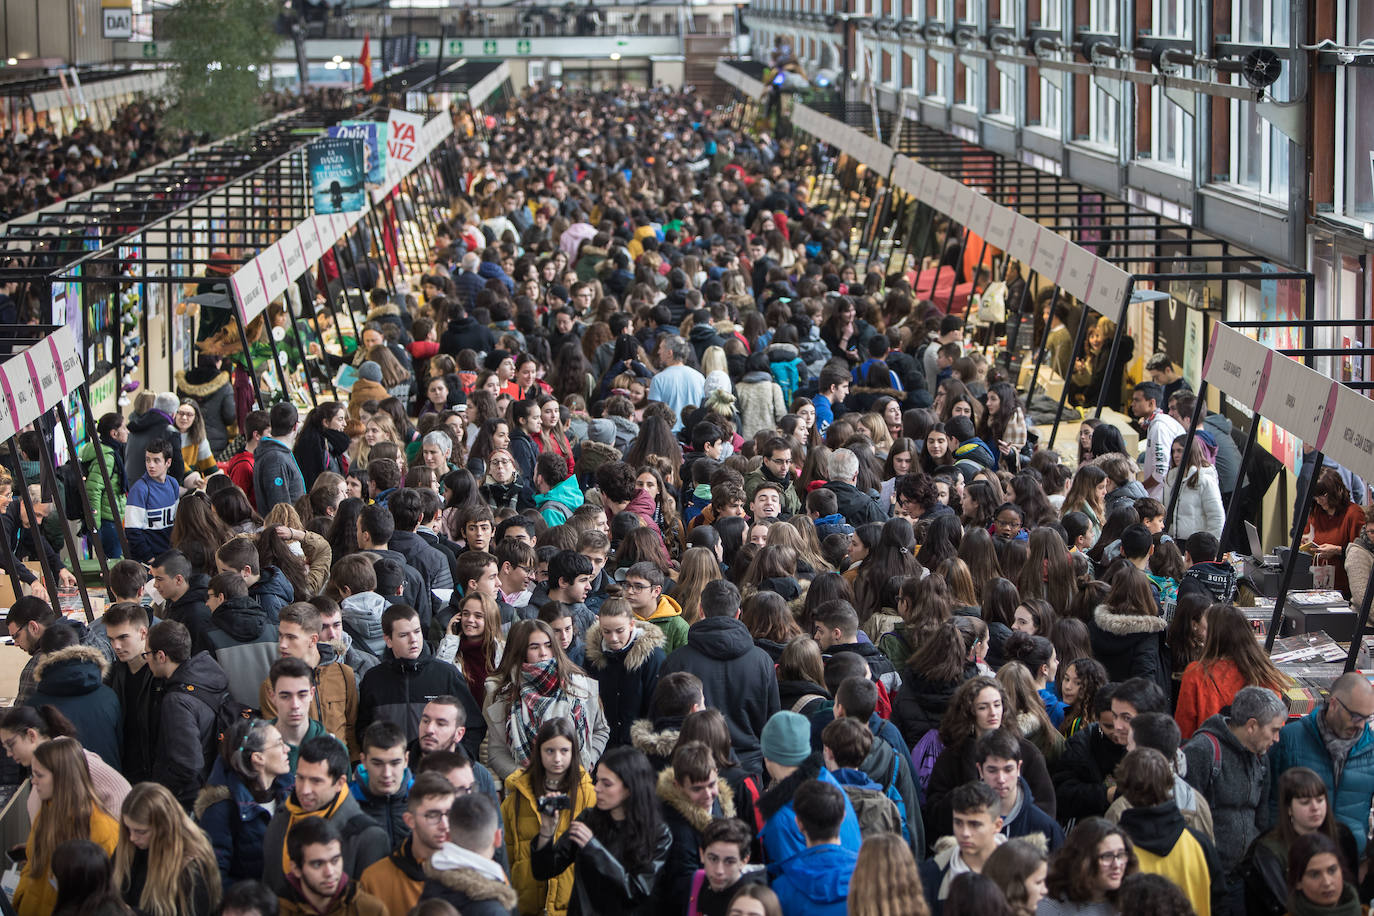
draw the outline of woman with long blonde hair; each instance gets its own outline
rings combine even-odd
[[[207,837],[189,816],[168,789],[157,783],[146,782],[136,785],[126,798],[121,816],[118,847],[114,856],[114,882],[128,904],[146,916],[208,916],[217,909],[221,893],[220,874],[214,851]]]
[[[63,737],[42,743],[34,751],[31,763],[31,790],[40,798],[41,808],[31,826],[25,848],[25,862],[11,901],[19,916],[48,916],[55,907],[58,893],[52,877],[53,855],[58,846],[70,840],[87,839],[102,847],[107,854],[114,854],[119,838],[119,827],[113,816],[104,810],[93,784],[81,745],[75,738]]]
[[[781,523],[770,526],[768,536],[768,546],[781,546],[793,549],[797,557],[798,578],[808,580],[821,573],[833,571],[833,567],[822,557],[815,533],[815,526],[811,519],[805,515],[797,514]]]
[[[864,839],[849,884],[847,916],[929,916],[930,909],[925,897],[916,863],[906,843],[897,834],[881,834]]]
[[[366,421],[363,434],[354,444],[353,453],[350,457],[350,464],[365,469],[372,449],[380,442],[386,441],[394,443],[398,449],[405,449],[391,416],[380,410]]]
[[[683,619],[690,625],[701,618],[700,598],[705,585],[712,581],[723,578],[720,567],[712,550],[705,547],[691,547],[683,554],[678,580],[673,589],[673,598],[679,602]]]

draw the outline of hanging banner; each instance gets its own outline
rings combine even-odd
[[[1077,299],[1086,302],[1093,279],[1093,271],[1097,260],[1092,254],[1076,244],[1069,243],[1065,246],[1059,281],[1061,288]]]
[[[293,282],[305,273],[309,263],[305,259],[301,239],[301,227],[299,226],[286,234],[276,246],[283,261],[285,272],[288,280]]]
[[[392,108],[389,114],[387,125],[386,146],[388,177],[387,186],[392,185],[416,166],[422,158],[420,144],[425,122],[422,115]]]
[[[255,259],[241,268],[231,277],[230,285],[239,308],[240,318],[245,328],[251,320],[267,308],[269,300],[264,289],[262,276]]]
[[[12,437],[85,382],[81,353],[71,328],[61,327],[55,332],[4,363],[0,368],[0,442]]]
[[[1268,384],[1264,396],[1255,409],[1279,426],[1318,450],[1323,450],[1335,405],[1337,383],[1294,360],[1276,353],[1270,363]]]
[[[285,265],[279,248],[275,245],[262,252],[255,260],[261,274],[264,291],[267,301],[271,302],[281,295],[286,289],[290,281],[285,269]]]
[[[357,139],[363,142],[363,167],[366,184],[370,187],[383,187],[386,177],[386,123],[370,121],[345,121],[329,128],[328,136],[333,138],[348,139]]]
[[[1235,401],[1252,410],[1263,401],[1270,374],[1270,364],[1277,357],[1273,350],[1225,324],[1218,323],[1213,326],[1210,344],[1203,363],[1202,378],[1210,385],[1218,389]]]
[[[1367,480],[1374,478],[1374,402],[1355,389],[1336,383],[1335,406],[1329,432],[1322,446],[1323,451],[1334,460]]]
[[[362,140],[355,138],[338,138],[322,137],[312,142],[307,149],[314,208],[316,213],[337,213],[360,210],[365,206],[365,192],[364,145]]]
[[[1086,300],[1091,307],[1110,316],[1118,316],[1131,278],[1127,273],[1109,262],[1097,259],[1095,264],[1089,291]]]

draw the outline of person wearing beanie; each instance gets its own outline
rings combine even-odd
[[[145,475],[145,456],[149,445],[159,439],[180,445],[182,433],[174,427],[173,416],[180,402],[174,393],[165,392],[157,395],[152,408],[145,413],[133,416],[128,423],[129,437],[125,447],[125,466],[130,488],[141,477]],[[178,447],[173,449],[174,454],[168,477],[180,483],[186,476],[186,470],[181,451]]]
[[[382,374],[379,364],[367,359],[358,367],[358,377],[351,390],[348,410],[351,418],[359,420],[361,405],[370,400],[381,401],[389,397],[389,392],[382,382]]]
[[[771,787],[758,799],[757,808],[765,823],[761,834],[769,867],[770,878],[776,878],[783,862],[807,848],[807,840],[798,826],[792,800],[801,785],[814,780],[834,786],[843,793],[834,777],[824,766],[821,754],[812,751],[810,721],[799,713],[783,710],[771,716],[761,733],[761,746],[765,767],[771,779]],[[845,814],[840,826],[838,845],[858,853],[862,840],[858,819],[846,794],[844,798]]]
[[[588,421],[586,439],[581,442],[577,459],[577,472],[583,480],[592,480],[597,469],[604,465],[620,461],[624,454],[615,446],[616,426],[611,419],[599,418]]]

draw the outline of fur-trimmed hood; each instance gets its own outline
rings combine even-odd
[[[624,651],[624,667],[630,671],[638,670],[652,655],[655,648],[661,647],[667,642],[663,630],[658,626],[636,621],[634,628],[637,635]],[[607,654],[610,650],[604,650],[602,632],[599,621],[586,632],[586,660],[591,667],[599,671],[604,671],[608,664]]]
[[[1117,613],[1106,605],[1098,605],[1093,612],[1093,621],[1098,628],[1111,635],[1126,636],[1161,632],[1166,629],[1167,622],[1161,617]]]
[[[400,318],[402,315],[400,308],[394,304],[384,304],[370,309],[365,319],[370,322],[379,320],[386,317],[393,317]]]
[[[206,398],[225,386],[231,384],[231,377],[227,371],[220,371],[207,381],[198,383],[189,380],[187,372],[179,369],[175,374],[176,386],[178,390],[192,397],[199,399]]]
[[[76,645],[45,655],[37,661],[34,672],[35,682],[42,683],[46,675],[56,675],[55,667],[69,668],[82,663],[93,665],[99,674],[95,686],[102,682],[109,669],[109,664],[101,652],[97,648],[80,645]]]
[[[632,723],[630,732],[632,745],[649,756],[670,757],[676,745],[680,734],[680,728],[669,728],[656,731],[651,720],[637,720]]]
[[[518,893],[510,884],[485,876],[474,868],[464,867],[441,869],[435,867],[433,858],[424,864],[424,874],[429,879],[472,900],[494,900],[507,910],[513,910],[518,900]]]
[[[198,824],[210,808],[219,803],[230,799],[230,791],[227,785],[207,785],[198,793],[193,806],[193,813]]]
[[[715,818],[712,811],[705,810],[693,804],[676,781],[673,767],[669,766],[659,773],[656,792],[660,800],[678,814],[696,831],[700,834]],[[717,801],[722,817],[733,818],[736,813],[733,792],[724,778],[717,778],[717,786],[719,794]]]
[[[581,443],[580,459],[576,462],[578,469],[594,469],[606,464],[614,463],[621,460],[622,456],[621,451],[612,446],[586,438]]]

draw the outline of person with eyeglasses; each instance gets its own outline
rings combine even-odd
[[[1120,827],[1099,817],[1091,817],[1079,821],[1067,837],[1064,845],[1051,857],[1046,880],[1047,894],[1038,904],[1036,916],[1114,916],[1118,911],[1118,896],[1124,879],[1140,869],[1131,839]]]
[[[1303,766],[1312,769],[1331,790],[1330,804],[1336,817],[1349,828],[1355,837],[1361,857],[1366,853],[1367,823],[1374,794],[1374,736],[1368,727],[1374,708],[1374,688],[1359,672],[1348,672],[1334,681],[1327,701],[1306,716],[1283,727],[1276,747],[1269,755],[1271,783],[1276,786],[1278,778],[1290,767]],[[1268,823],[1275,822],[1279,792],[1271,788],[1268,799]]]
[[[275,808],[284,804],[292,789],[293,776],[288,744],[276,725],[265,719],[238,721],[224,739],[221,751],[205,787],[197,797],[194,808],[198,822],[210,839],[218,865],[222,888],[241,880],[260,880],[264,867],[264,837]]]
[[[1213,816],[1214,836],[1222,867],[1228,901],[1222,911],[1242,912],[1244,888],[1239,869],[1246,851],[1273,820],[1275,807],[1270,807],[1271,775],[1277,761],[1269,750],[1277,743],[1287,717],[1287,706],[1273,691],[1265,687],[1247,686],[1236,692],[1228,715],[1221,713],[1211,716],[1181,748],[1187,762],[1186,779],[1207,801]],[[1368,817],[1370,796],[1365,795],[1361,826]],[[1364,708],[1374,707],[1373,696]],[[1350,730],[1350,739],[1359,734]],[[1363,825],[1356,835],[1364,835]],[[1322,737],[1316,743],[1324,748]]]
[[[454,787],[442,776],[436,773],[426,773],[416,777],[406,801],[406,807],[402,816],[410,834],[395,847],[389,855],[368,867],[359,878],[359,888],[382,901],[389,913],[409,913],[419,901],[425,882],[425,866],[433,854],[449,840],[449,811],[456,797]]]

